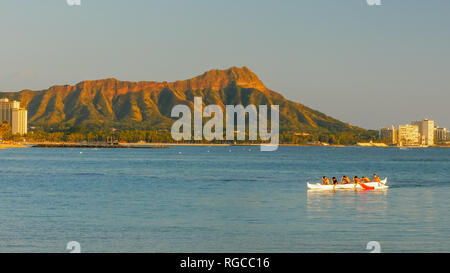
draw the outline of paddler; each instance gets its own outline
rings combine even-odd
[[[381,179],[375,174],[373,175],[374,179],[373,177],[374,181],[375,182],[381,182]]]
[[[353,177],[354,186],[354,190],[356,191],[357,185],[358,185],[360,181],[358,177],[356,176]]]
[[[335,190],[336,185],[338,184],[338,180],[334,177],[332,179],[333,186],[333,190]]]
[[[323,176],[322,180],[322,184],[325,185],[329,185],[330,183],[329,179],[325,176]]]
[[[362,177],[362,182],[365,183],[371,182],[369,178],[367,177]]]
[[[332,179],[333,186],[334,185],[338,184],[338,180],[334,177]]]
[[[341,183],[344,184],[350,184],[351,183],[349,178],[345,176],[344,175],[341,179]]]

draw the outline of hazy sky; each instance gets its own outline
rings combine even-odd
[[[407,122],[424,117],[435,119],[440,125],[450,128],[450,0],[382,0],[383,6],[368,6],[365,0],[177,0],[81,0],[81,6],[68,6],[65,0],[0,0],[0,91],[18,91],[24,89],[43,89],[55,84],[73,84],[83,80],[111,77],[133,81],[142,80],[171,81],[193,77],[211,69],[245,65],[255,72],[270,89],[280,92],[289,99],[299,102],[337,118],[365,128],[373,128]]]

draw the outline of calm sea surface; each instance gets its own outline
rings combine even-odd
[[[79,241],[83,252],[367,252],[366,247],[368,241],[380,241],[382,252],[450,252],[450,149],[436,148],[402,150],[395,148],[352,148],[280,147],[277,152],[260,152],[258,147],[231,146],[227,147],[190,147],[174,146],[169,150],[149,149],[45,149],[37,148],[0,150],[0,252],[67,252],[66,245],[68,241]],[[318,181],[322,175],[333,176],[373,175],[389,178],[390,189],[382,192],[307,192],[306,181]]]

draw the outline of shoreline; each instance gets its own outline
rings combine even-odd
[[[222,143],[168,143],[162,142],[148,143],[144,142],[140,143],[135,143],[119,142],[118,144],[122,146],[134,147],[157,146],[165,146],[163,147],[172,146],[241,146],[260,146],[262,143],[238,143],[234,144]],[[38,146],[59,146],[57,145],[66,146],[76,146],[80,148],[95,146],[108,146],[108,144],[102,143],[87,143],[61,142],[44,142],[40,143],[28,142],[23,143],[0,143],[0,149],[15,148],[28,148]],[[352,147],[367,148],[386,148],[409,149],[437,148],[450,148],[450,146],[446,145],[438,145],[426,147],[412,146],[383,146],[371,145],[373,146],[365,145],[331,145],[309,144],[279,144],[279,146],[290,147],[321,147],[344,148]],[[115,147],[112,144],[111,147]]]
[[[259,146],[265,143],[257,143],[259,144],[251,143],[224,144],[216,143],[166,143],[162,142],[148,143],[134,143],[118,142],[122,145],[135,146],[164,146],[162,145],[171,146]],[[350,147],[373,148],[450,148],[450,145],[444,146],[446,145],[438,145],[426,147],[414,146],[384,146],[370,145],[372,146],[366,145],[342,145],[338,144],[334,145],[333,144],[329,145],[311,144],[294,144],[284,143],[277,146],[296,147]]]
[[[8,144],[0,143],[0,149],[18,148],[29,148],[32,147],[24,144]]]

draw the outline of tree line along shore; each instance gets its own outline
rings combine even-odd
[[[203,140],[199,141],[195,140],[178,142],[173,139],[170,130],[165,129],[147,130],[140,130],[136,129],[126,130],[115,129],[101,130],[90,130],[86,128],[72,128],[65,130],[58,131],[48,130],[32,130],[25,135],[13,135],[7,130],[0,128],[0,138],[4,141],[37,143],[52,142],[62,142],[79,143],[83,142],[92,143],[108,143],[113,142],[136,143],[140,142],[151,143],[171,143],[198,144],[202,143],[207,144],[260,144],[266,142],[259,139],[254,141],[249,141],[247,133],[245,140],[226,140],[225,136],[223,140],[217,140],[211,141]],[[327,132],[301,133],[301,134],[281,131],[279,135],[279,142],[282,144],[305,145],[355,145],[359,142],[368,142],[377,140],[378,134],[376,131],[360,134],[356,134],[352,132],[331,133]]]

